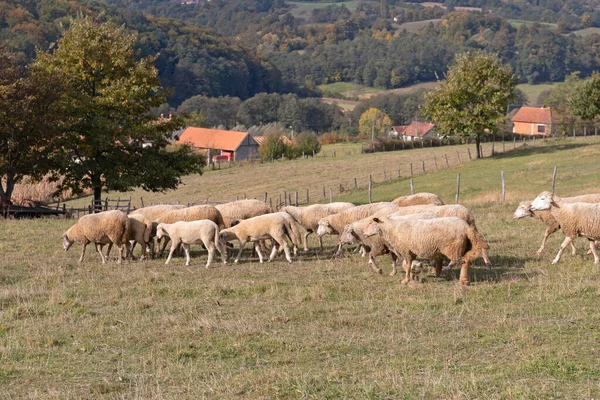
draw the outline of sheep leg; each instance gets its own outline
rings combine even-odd
[[[244,242],[240,241],[240,246],[236,259],[235,258],[234,263],[238,263],[241,257],[242,252],[244,247],[246,243],[244,240]]]
[[[341,254],[342,245],[341,240],[338,244],[337,250],[336,251],[334,255],[336,257],[340,256]]]
[[[123,248],[124,246],[126,250],[127,249],[127,245],[126,244],[122,244],[119,246],[117,246],[118,252],[117,264],[121,264],[123,256]]]
[[[537,250],[536,255],[541,255],[544,249],[547,242],[549,236],[557,230],[552,230],[549,228],[547,228],[544,234],[543,240],[541,244],[541,247]]]
[[[173,254],[177,247],[177,245],[173,242],[171,246],[169,254],[165,263],[165,265],[168,265],[170,262]]]
[[[320,236],[318,236],[319,243],[320,249],[320,251],[323,251],[323,244],[322,237]]]
[[[289,247],[285,239],[284,238],[280,244],[283,248],[287,260],[290,264],[292,261]]]
[[[278,250],[277,245],[273,245],[269,258],[269,262],[270,262],[277,256],[278,252]]]
[[[88,243],[86,242],[83,243],[82,251],[81,255],[79,259],[79,262],[82,262],[84,258],[85,250],[86,252],[86,247]]]
[[[409,255],[408,257],[404,257],[403,268],[405,271],[405,277],[401,283],[407,285],[411,278],[411,268],[412,262],[415,258]]]
[[[104,255],[102,251],[102,245],[99,243],[97,243],[96,246],[96,250],[99,254],[100,255],[102,260],[102,264],[105,264],[106,260]]]
[[[262,263],[264,262],[264,258],[261,250],[261,246],[259,242],[255,242],[254,248],[259,258],[259,262]],[[274,245],[272,252],[276,250]]]
[[[313,232],[311,231],[306,231],[306,232],[303,236],[303,241],[304,251],[308,251],[307,240],[308,236]]]
[[[465,260],[461,267],[460,276],[458,284],[463,285],[469,285],[468,273],[469,269],[470,262],[467,258]]]
[[[215,252],[215,246],[214,244],[210,245],[205,244],[206,249],[207,247],[208,255],[208,259],[205,268],[209,268],[209,267],[212,262],[214,258]]]
[[[380,274],[382,274],[382,269],[378,267],[378,266],[375,261],[375,257],[371,254],[370,253],[368,263],[373,270],[377,273]]]
[[[572,238],[567,236],[561,245],[559,251],[556,256],[552,262],[552,264],[556,264],[560,260],[562,253],[567,246],[568,246],[570,242],[571,244]]]
[[[439,278],[441,275],[443,268],[443,260],[441,259],[437,259],[434,261],[435,277]]]
[[[600,259],[598,255],[596,250],[595,241],[591,239],[589,241],[590,249],[592,253],[594,256],[594,264],[598,264],[600,263]]]
[[[392,262],[392,271],[390,274],[390,276],[395,276],[397,273],[397,267],[398,257],[395,253],[391,252]]]
[[[182,244],[183,249],[186,257],[186,264],[184,265],[189,266],[190,264],[190,250],[189,252],[190,247],[189,244],[183,243],[185,244]]]
[[[163,237],[164,241],[162,244],[162,247],[159,253],[159,257],[162,257],[166,248],[167,244],[169,243],[170,239],[168,236],[165,236]],[[160,241],[162,241],[162,238],[159,242],[159,248],[160,246]]]
[[[488,256],[487,251],[486,249],[481,248],[481,253],[482,257],[484,260],[484,262],[488,268],[491,268],[491,262]]]

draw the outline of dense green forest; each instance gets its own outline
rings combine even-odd
[[[352,126],[358,118],[352,113],[342,114],[332,106],[307,98],[320,96],[317,85],[335,82],[353,82],[367,86],[391,89],[443,78],[448,66],[459,53],[476,49],[498,54],[503,63],[510,65],[521,81],[530,83],[559,82],[575,71],[585,78],[600,68],[600,34],[576,35],[573,30],[600,26],[600,0],[531,0],[511,1],[489,0],[446,0],[438,6],[423,6],[420,1],[406,2],[394,0],[362,1],[347,3],[340,1],[323,4],[298,17],[298,2],[271,0],[7,0],[0,3],[0,39],[24,66],[34,60],[37,51],[52,51],[54,45],[75,14],[89,15],[99,20],[110,20],[139,33],[136,45],[140,57],[157,55],[156,64],[163,87],[170,89],[169,106],[201,115],[207,126],[246,126],[276,121],[320,132]],[[413,116],[416,108],[411,106],[402,111],[392,110],[388,112],[394,124],[404,123]],[[402,22],[424,21],[419,29],[405,30]],[[410,100],[386,98],[391,103],[410,103],[422,95],[415,95]],[[213,112],[218,108],[208,99],[220,100],[223,112]],[[510,19],[537,21],[531,23],[515,22]],[[269,96],[254,98],[261,93],[274,94]],[[460,7],[474,7],[481,10],[465,10]]]

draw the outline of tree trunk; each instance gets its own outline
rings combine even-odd
[[[102,210],[101,194],[102,186],[100,185],[94,185],[94,213],[103,211]]]
[[[9,174],[6,178],[6,188],[2,187],[1,180],[0,183],[0,208],[7,207],[12,204],[11,199],[14,188],[15,183],[14,176]]]
[[[481,137],[478,135],[477,134],[475,142],[476,146],[476,151],[477,149],[476,155],[477,153],[477,159],[478,159],[482,158],[480,145],[481,141]]]

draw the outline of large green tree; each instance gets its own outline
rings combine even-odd
[[[584,120],[592,120],[597,118],[600,114],[600,74],[596,73],[590,77],[575,84],[569,100],[569,109],[574,115]]]
[[[477,52],[460,54],[451,66],[445,79],[438,82],[438,87],[433,91],[427,94],[424,109],[425,114],[436,123],[436,129],[438,133],[446,135],[458,135],[475,138],[477,150],[477,158],[481,157],[480,146],[481,138],[487,133],[494,133],[498,131],[500,123],[506,118],[506,108],[514,96],[517,79],[508,66],[503,65],[495,55]]]
[[[150,113],[151,108],[159,106],[165,102],[165,94],[161,89],[153,57],[147,57],[137,60],[134,48],[136,35],[109,22],[98,23],[89,18],[79,18],[73,21],[53,52],[39,55],[35,66],[51,74],[57,80],[63,83],[65,90],[61,100],[64,128],[62,139],[64,148],[69,150],[69,156],[62,159],[55,175],[64,177],[59,190],[70,188],[76,193],[93,188],[95,204],[100,203],[102,189],[122,191],[141,186],[144,190],[159,191],[174,188],[179,184],[181,175],[196,172],[201,174],[202,158],[185,145],[172,150],[167,150],[171,133],[180,127],[181,123],[177,118],[157,121]]]
[[[5,47],[0,45],[0,206],[9,205],[14,188],[25,176],[40,178],[52,168],[51,155],[61,148],[56,139],[60,125],[60,116],[57,104],[61,91],[58,82],[41,70],[31,68],[27,69],[19,66],[15,56],[7,51]]]

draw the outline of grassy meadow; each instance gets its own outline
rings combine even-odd
[[[281,260],[260,265],[248,250],[239,265],[214,264],[205,270],[206,252],[193,245],[191,266],[185,267],[183,257],[175,257],[168,267],[160,260],[100,264],[98,255],[89,247],[84,262],[78,264],[79,245],[64,253],[59,238],[74,221],[49,219],[0,220],[0,399],[96,398],[115,399],[282,398],[370,398],[507,399],[540,398],[587,399],[600,397],[600,344],[598,340],[600,279],[599,269],[585,253],[586,243],[578,238],[576,256],[565,253],[559,265],[550,264],[563,237],[559,232],[551,237],[545,255],[535,257],[545,226],[531,218],[515,222],[511,216],[519,201],[549,188],[553,166],[558,166],[556,193],[569,195],[598,191],[600,142],[594,138],[541,142],[518,150],[414,177],[416,190],[437,192],[448,204],[454,200],[457,173],[462,174],[461,200],[471,208],[489,245],[493,268],[488,270],[479,258],[471,270],[469,288],[456,287],[457,269],[442,278],[424,276],[424,283],[400,286],[401,276],[375,275],[360,256],[349,251],[341,258],[331,258],[335,238],[326,238],[326,252],[317,253],[314,238],[309,253],[301,252],[291,265]],[[374,166],[390,153],[351,155],[339,150],[340,157],[298,161],[269,165],[283,170],[279,176],[259,165],[210,172],[179,190],[232,191],[225,179],[214,179],[240,173],[236,191],[263,192],[244,172],[246,168],[284,188],[293,186],[289,181],[302,177],[304,186],[333,169],[342,177],[341,165],[367,164]],[[373,190],[374,200],[388,200],[409,190],[407,178],[378,183]],[[364,190],[337,194],[336,200],[366,201]],[[412,153],[457,150],[451,147],[393,152],[397,160]],[[500,170],[506,173],[507,202],[499,202]],[[385,272],[391,270],[388,256],[378,259]]]
[[[528,104],[532,106],[542,106],[538,100],[540,94],[544,91],[553,89],[558,83],[546,83],[544,84],[521,84],[517,85],[517,88],[527,95]]]

